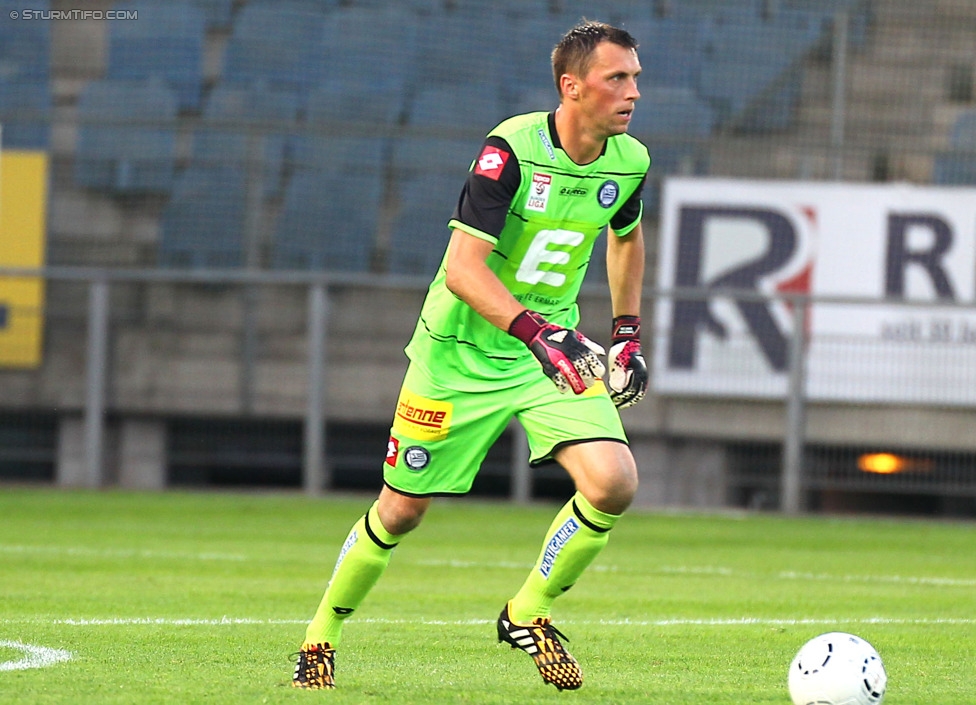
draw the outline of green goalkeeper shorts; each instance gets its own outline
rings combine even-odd
[[[460,392],[438,385],[417,365],[411,364],[407,370],[397,403],[384,469],[384,481],[391,488],[405,495],[422,496],[465,494],[469,491],[488,451],[514,417],[522,424],[528,438],[531,464],[537,465],[553,459],[553,454],[564,445],[593,440],[609,440],[628,443],[618,412],[601,380],[581,395],[563,395],[540,370],[527,377],[524,384],[496,391]]]

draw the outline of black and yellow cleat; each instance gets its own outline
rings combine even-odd
[[[560,638],[568,641],[568,638],[553,626],[549,618],[537,618],[529,625],[514,624],[509,616],[509,606],[507,603],[497,622],[498,639],[511,645],[513,649],[521,649],[532,657],[544,681],[552,684],[559,690],[575,690],[582,686],[582,673],[577,661],[562,645]]]
[[[335,689],[334,673],[335,651],[328,642],[320,644],[304,644],[298,654],[298,658],[291,685],[296,688],[311,689]]]

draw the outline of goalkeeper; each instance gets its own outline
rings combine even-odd
[[[640,401],[649,380],[640,345],[640,309],[644,260],[641,192],[650,162],[646,147],[626,133],[638,95],[636,42],[625,30],[586,20],[566,33],[551,54],[560,103],[556,110],[511,117],[490,132],[470,171],[449,224],[452,234],[442,263],[431,285],[407,351],[410,362],[397,403],[384,468],[384,485],[376,502],[353,527],[341,550],[331,579],[299,654],[292,685],[305,688],[334,688],[335,649],[339,645],[343,621],[356,611],[385,569],[397,544],[420,523],[433,497],[468,493],[488,450],[513,417],[525,427],[533,466],[557,461],[574,480],[576,492],[554,518],[534,568],[503,609],[497,623],[498,639],[530,654],[544,680],[562,690],[580,688],[583,677],[578,663],[565,649],[550,617],[553,601],[572,586],[601,550],[637,490],[637,472],[617,410]],[[612,308],[607,389],[602,348],[577,331],[579,315],[576,301],[596,238],[607,227],[607,268]]]

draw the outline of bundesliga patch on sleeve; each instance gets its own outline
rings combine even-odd
[[[511,153],[486,144],[483,150],[477,161],[477,165],[474,172],[477,175],[485,176],[497,181],[500,178],[505,165]]]

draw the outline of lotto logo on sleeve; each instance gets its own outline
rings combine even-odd
[[[404,388],[401,392],[397,405],[393,425],[393,431],[400,436],[422,441],[442,440],[447,437],[450,427],[453,407],[453,403],[427,399]]]
[[[388,447],[385,462],[392,467],[395,467],[397,463],[399,455],[399,442],[396,438],[391,436],[388,442]]]
[[[509,152],[499,149],[495,147],[486,145],[478,159],[474,174],[484,176],[497,181],[500,178],[505,165],[510,156]]]

